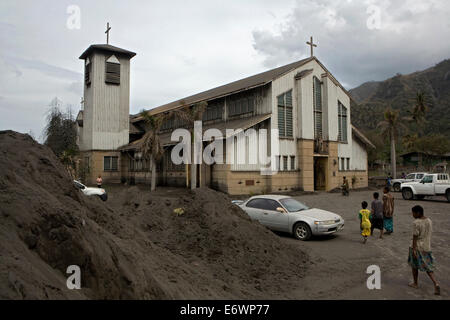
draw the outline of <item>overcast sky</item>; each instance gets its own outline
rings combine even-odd
[[[399,72],[405,74],[430,67],[450,56],[450,2],[446,0],[417,1],[409,0],[301,0],[238,0],[102,1],[59,0],[47,1],[1,0],[0,8],[0,130],[11,129],[22,132],[33,132],[38,139],[45,124],[45,113],[51,100],[56,96],[66,105],[71,104],[75,113],[79,111],[82,92],[83,62],[77,58],[92,43],[106,43],[105,31],[106,21],[112,25],[110,44],[137,52],[131,66],[131,98],[130,113],[137,113],[143,108],[150,108],[309,56],[309,47],[304,43],[312,36],[318,45],[315,54],[348,90],[369,80],[383,80]]]

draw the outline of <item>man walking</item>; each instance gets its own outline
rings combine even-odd
[[[373,235],[373,231],[374,229],[378,229],[380,230],[380,234],[379,238],[382,239],[383,237],[384,228],[383,219],[383,203],[379,198],[379,193],[375,192],[373,195],[374,200],[372,201],[371,206],[372,217],[371,224],[371,235]]]
[[[393,226],[394,204],[394,199],[392,195],[390,194],[388,186],[384,188],[383,203],[383,218],[384,226],[387,235],[391,234],[393,231]]]
[[[346,177],[344,175],[343,179],[342,190],[343,195],[344,195],[348,196],[349,194],[349,183]]]

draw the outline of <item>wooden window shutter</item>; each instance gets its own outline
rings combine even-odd
[[[342,135],[343,141],[348,141],[347,132],[347,111],[346,107],[342,106],[343,110],[342,119]]]
[[[322,125],[323,127],[322,108],[322,94],[321,81],[316,77],[315,76],[313,81],[314,101],[314,112],[315,134],[315,138],[322,138],[323,136],[323,130]]]
[[[104,171],[108,171],[111,170],[111,165],[110,158],[112,157],[105,156],[104,159]]]
[[[286,104],[286,136],[289,137],[293,137],[293,110],[292,95],[292,91],[290,91],[285,94]]]
[[[338,102],[338,141],[342,141],[342,106],[340,102]]]
[[[116,156],[112,157],[111,158],[111,170],[114,171],[118,171],[118,157]]]
[[[314,86],[313,84],[314,90],[314,106],[315,110],[320,111],[322,111],[322,94],[321,81],[316,77],[314,77]]]
[[[85,65],[85,83],[86,85],[90,85],[91,83],[91,63],[89,63]]]
[[[105,81],[106,83],[115,84],[120,84],[120,65],[119,63],[106,61],[105,72]],[[112,60],[111,58],[107,60]]]
[[[277,98],[278,102],[278,109],[277,107],[278,113],[278,123],[279,135],[280,137],[284,137],[286,135],[285,120],[285,112],[284,95],[281,95]]]
[[[290,91],[285,94],[286,98],[286,106],[291,107],[292,107],[292,91]]]
[[[348,138],[347,127],[348,126],[347,119],[347,108],[340,102],[338,102],[338,140],[344,142],[346,142]]]
[[[320,112],[316,112],[315,115],[315,126],[316,138],[322,138],[323,134],[322,125],[322,113]]]
[[[288,137],[292,137],[293,135],[293,116],[292,107],[286,107],[286,136]]]

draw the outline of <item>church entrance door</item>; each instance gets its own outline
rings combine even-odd
[[[326,177],[328,158],[326,157],[314,157],[314,190],[326,190]]]

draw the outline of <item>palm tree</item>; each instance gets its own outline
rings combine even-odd
[[[398,138],[400,129],[407,129],[403,122],[404,119],[399,116],[399,111],[395,111],[388,107],[384,113],[384,120],[378,123],[377,127],[381,128],[383,136],[390,139],[391,147],[391,164],[392,174],[395,179],[396,177],[396,139]]]
[[[403,145],[407,151],[409,151],[413,150],[415,146],[418,139],[418,134],[408,134],[402,137],[402,141]]]
[[[423,126],[426,122],[425,117],[425,115],[428,110],[426,98],[426,96],[424,92],[420,91],[416,93],[416,96],[414,100],[414,105],[411,111],[407,111],[410,115],[408,119],[411,122],[415,123],[419,129],[423,127]]]
[[[207,107],[207,102],[202,102],[195,104],[190,108],[184,108],[173,112],[171,116],[180,119],[186,123],[191,129],[192,164],[191,165],[191,189],[195,189],[197,186],[197,166],[193,161],[195,156],[193,148],[195,141],[194,121],[202,121],[203,114]],[[184,105],[184,101],[181,101],[181,104]]]
[[[146,133],[143,137],[143,142],[139,150],[142,154],[142,159],[149,160],[151,168],[151,191],[154,191],[156,188],[156,162],[160,159],[164,152],[164,150],[161,144],[159,135],[165,116],[163,115],[157,115],[153,116],[148,114],[148,112],[143,110],[140,115],[146,125],[147,129]]]

